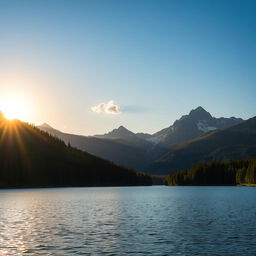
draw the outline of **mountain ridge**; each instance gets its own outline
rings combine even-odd
[[[204,162],[216,161],[233,160],[252,157],[256,156],[256,116],[243,122],[227,128],[219,130],[211,131],[189,141],[177,145],[152,164],[152,169],[158,169],[159,173],[163,174],[168,172],[191,168],[193,164]]]
[[[46,132],[63,140],[66,144],[70,144],[74,147],[107,160],[109,160],[121,165],[138,170],[142,170],[146,168],[147,163],[153,160],[142,147],[138,147],[121,139],[116,138],[112,139],[101,138],[92,136],[87,136],[64,133],[55,129],[51,129],[40,126],[37,127]]]
[[[123,126],[121,126],[103,135],[88,136],[84,136],[64,133],[57,130],[48,125],[39,126],[39,128],[62,139],[66,142],[79,149],[90,153],[97,156],[134,169],[141,171],[153,173],[159,173],[158,165],[154,163],[162,162],[166,154],[185,142],[187,142],[204,135],[212,131],[216,131],[245,121],[241,119],[232,117],[230,118],[215,118],[201,106],[199,106],[177,120],[170,126],[161,130],[155,134],[134,133]]]
[[[234,117],[228,118],[222,118],[224,117],[219,118],[211,117],[213,116],[202,107],[200,106],[195,109],[191,110],[188,115],[184,115],[179,119],[174,122],[171,126],[167,127],[152,135],[152,138],[155,138],[155,140],[164,143],[170,146],[181,143],[185,141],[189,140],[201,135],[206,132],[217,129],[222,129],[234,125],[243,121],[243,119]]]

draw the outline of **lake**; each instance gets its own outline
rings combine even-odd
[[[152,187],[114,187],[82,188],[28,189],[0,190],[0,255],[52,255],[56,256],[73,255],[169,255],[256,255],[256,187],[176,187],[154,186]]]

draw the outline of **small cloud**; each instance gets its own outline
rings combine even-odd
[[[91,110],[94,112],[98,113],[115,114],[120,114],[121,112],[120,106],[116,105],[113,100],[111,100],[106,103],[101,103],[96,106],[91,107]]]

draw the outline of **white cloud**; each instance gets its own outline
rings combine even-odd
[[[113,100],[111,100],[106,103],[101,103],[96,106],[91,107],[91,110],[94,112],[98,113],[115,114],[120,114],[121,112],[120,106],[116,105]]]

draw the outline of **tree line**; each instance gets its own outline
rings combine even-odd
[[[235,185],[252,184],[256,184],[256,157],[251,159],[237,160],[233,160],[222,162],[216,162],[200,163],[195,165],[190,169],[185,170],[181,171],[177,171],[168,175],[165,180],[167,185]]]

